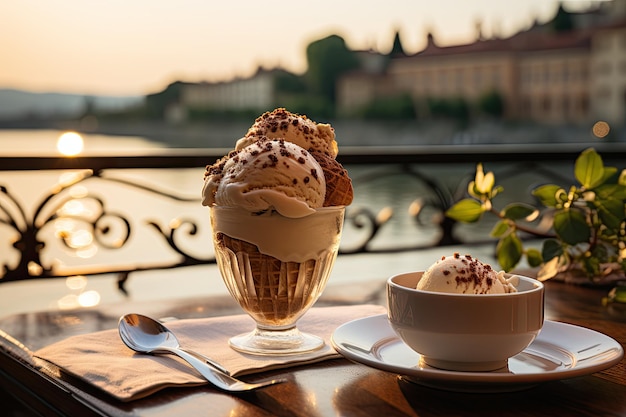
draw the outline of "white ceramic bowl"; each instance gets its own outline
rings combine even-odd
[[[490,371],[506,367],[509,358],[523,351],[535,338],[543,326],[544,318],[544,287],[542,283],[534,279],[518,275],[517,293],[477,295],[437,293],[418,290],[414,288],[424,272],[410,272],[390,277],[387,283],[388,319],[393,329],[406,344],[421,355],[422,359],[427,365],[442,369],[460,371]]]

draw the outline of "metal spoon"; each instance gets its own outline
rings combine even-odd
[[[284,382],[284,379],[275,379],[258,383],[246,383],[231,376],[219,365],[199,353],[181,349],[178,341],[175,335],[161,323],[149,317],[137,314],[127,314],[120,318],[118,328],[120,336],[125,345],[137,352],[141,353],[156,354],[166,353],[177,355],[188,363],[210,382],[217,387],[223,390],[233,392],[253,390]]]

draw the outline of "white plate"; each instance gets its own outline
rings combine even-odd
[[[509,359],[507,368],[491,372],[463,372],[442,370],[430,367],[421,361],[421,355],[410,348],[399,338],[389,324],[386,315],[378,315],[348,322],[337,328],[333,334],[331,341],[334,348],[348,359],[383,370],[399,374],[413,382],[441,389],[470,392],[495,392],[514,391],[530,387],[546,381],[564,379],[593,373],[609,368],[620,361],[624,353],[622,346],[615,340],[603,334],[583,327],[552,321],[545,321],[543,328],[533,343],[521,353]]]

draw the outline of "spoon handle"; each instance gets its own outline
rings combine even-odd
[[[230,375],[230,372],[221,365],[210,358],[200,353],[188,349],[182,348],[178,348],[181,350],[207,363],[207,364],[228,375]]]
[[[161,346],[158,350],[163,350],[175,355],[184,360],[201,374],[204,378],[217,387],[223,390],[230,391],[230,379],[228,375],[211,366],[204,362],[204,359],[200,359],[193,355],[183,350],[169,347]]]

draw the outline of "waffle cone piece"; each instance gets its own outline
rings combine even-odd
[[[258,322],[281,326],[288,326],[293,324],[319,296],[325,285],[325,280],[319,277],[328,276],[319,270],[332,267],[332,261],[327,263],[325,258],[316,260],[312,259],[302,262],[284,262],[276,258],[259,252],[257,246],[245,241],[233,238],[222,233],[217,233],[216,242],[219,248],[230,257],[229,264],[231,265],[228,271],[222,271],[224,276],[228,276],[230,282],[226,283],[231,293],[244,309]]]
[[[352,182],[347,171],[340,163],[330,156],[324,153],[317,151],[310,152],[320,165],[324,173],[326,184],[326,192],[323,207],[334,206],[346,206],[351,204],[354,196]]]

